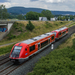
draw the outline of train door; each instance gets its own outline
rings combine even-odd
[[[52,44],[55,40],[55,35],[51,35],[51,42]]]
[[[48,41],[49,44],[50,42],[50,38],[48,38],[49,43]]]
[[[28,56],[29,54],[29,49],[28,45],[25,49],[25,56]]]
[[[61,30],[59,33],[59,37],[58,37],[59,39],[62,35]]]
[[[38,50],[40,50],[40,43],[38,43]]]

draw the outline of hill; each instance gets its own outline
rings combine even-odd
[[[32,32],[26,29],[26,25],[28,24],[28,21],[18,21],[18,22],[13,24],[12,28],[9,33],[4,39],[0,41],[0,45],[9,43],[16,42],[24,40],[35,37],[40,35],[51,31],[62,27],[65,25],[66,25],[72,22],[72,21],[67,22],[69,21],[55,21],[53,22],[49,21],[47,22],[43,21],[45,22],[41,21],[31,21],[32,23],[35,27]]]
[[[12,8],[8,8],[7,10],[9,13],[16,14],[26,14],[26,13],[31,11],[41,13],[42,10],[46,10],[47,9],[35,8],[31,8],[19,7],[10,7]],[[65,14],[71,15],[75,15],[75,12],[67,11],[51,11],[53,15],[67,15]]]
[[[31,8],[19,7],[12,7],[7,9],[9,13],[13,13],[20,14],[26,14],[26,13],[31,11],[41,13],[42,10],[46,10],[45,9],[35,8]]]

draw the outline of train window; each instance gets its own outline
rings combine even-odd
[[[68,32],[68,29],[67,30]]]
[[[65,30],[62,34],[64,35],[66,32]]]
[[[54,36],[52,36],[51,38],[53,41],[54,37]]]
[[[20,53],[22,46],[15,46],[12,52],[15,53]]]
[[[41,44],[41,48],[47,45],[48,44],[48,40],[42,43]]]
[[[34,50],[35,50],[35,45],[34,45],[30,47],[30,52]]]
[[[58,34],[61,35],[61,32]]]

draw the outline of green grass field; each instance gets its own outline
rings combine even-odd
[[[1,42],[0,40],[0,45],[9,43],[16,42],[24,40],[29,39],[33,37],[38,36],[42,34],[46,33],[59,28],[64,26],[72,22],[73,21],[53,21],[55,22],[47,21],[31,21],[32,23],[35,27],[35,28],[32,32],[26,29],[26,25],[28,24],[28,21],[21,21],[23,22],[18,22],[14,23],[13,27],[12,27],[10,32]]]

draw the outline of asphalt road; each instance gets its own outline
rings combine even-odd
[[[70,28],[69,27],[69,31],[68,35],[67,35],[58,41],[53,44],[54,45],[54,49],[53,48],[52,50],[50,45],[49,47],[45,49],[41,52],[37,54],[33,57],[31,58],[21,66],[11,73],[8,75],[26,75],[27,73],[32,71],[34,66],[37,61],[39,61],[39,59],[43,57],[44,56],[45,56],[58,47],[58,46],[68,38],[74,33],[75,33],[75,26],[74,26]]]

